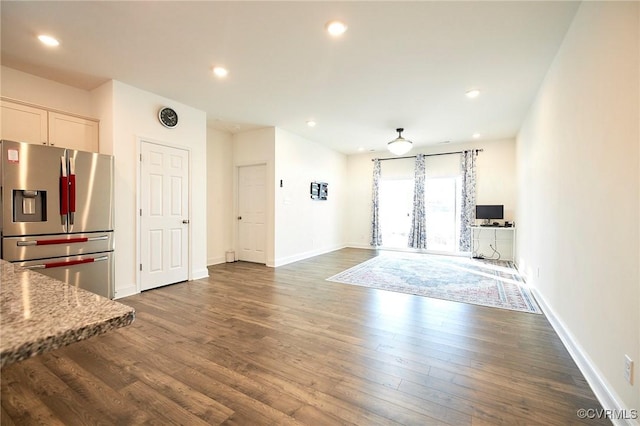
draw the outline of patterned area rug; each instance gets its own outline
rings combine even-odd
[[[484,262],[480,260],[449,256],[391,252],[384,253],[327,279],[329,281],[406,293],[422,296],[525,312],[541,314],[541,311],[528,288],[511,262]]]

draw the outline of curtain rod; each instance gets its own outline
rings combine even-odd
[[[430,154],[422,154],[426,157],[435,156],[445,155],[460,154],[464,152],[465,151],[457,151],[453,152],[438,153]],[[380,161],[393,160],[404,159],[415,158],[418,156],[404,156],[402,157],[385,158],[381,158],[377,159]],[[483,149],[473,149],[469,151],[482,152],[483,152]],[[374,162],[375,159],[370,160]]]

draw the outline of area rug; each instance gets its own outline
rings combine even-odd
[[[541,314],[541,311],[528,288],[511,262],[484,262],[480,260],[450,256],[393,252],[385,252],[375,257],[327,279],[328,281],[374,288],[466,303],[524,312]]]

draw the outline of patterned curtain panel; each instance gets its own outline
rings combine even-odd
[[[379,184],[381,173],[380,159],[374,159],[373,164],[373,173],[372,196],[372,217],[371,221],[372,229],[370,245],[376,247],[382,245],[382,237],[379,220]]]
[[[412,248],[426,249],[427,242],[426,231],[425,193],[425,158],[423,154],[417,154],[415,164],[414,194],[410,233],[409,234],[408,246]]]
[[[462,185],[460,228],[460,233],[459,250],[463,252],[467,252],[471,251],[471,231],[470,227],[475,223],[476,191],[476,166],[477,150],[468,150],[461,153],[461,161]]]

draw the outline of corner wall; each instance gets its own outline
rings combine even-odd
[[[583,2],[580,7],[517,138],[518,202],[518,263],[545,306],[547,314],[605,407],[640,410],[640,247],[639,74],[639,4],[635,2]],[[635,361],[634,386],[628,384],[623,377],[625,353]]]
[[[342,248],[344,231],[343,220],[346,207],[346,156],[281,129],[271,127],[233,135],[233,211],[229,225],[233,233],[233,245],[237,244],[236,209],[235,200],[237,196],[237,171],[240,166],[265,164],[267,171],[267,206],[266,265],[275,267],[337,249]],[[329,182],[329,199],[325,201],[311,201],[309,193],[309,184],[313,180]],[[279,187],[282,179],[283,186]]]
[[[275,141],[275,258],[274,266],[278,266],[338,249],[344,247],[344,216],[348,209],[346,156],[316,143],[312,142],[292,133],[276,128]],[[312,181],[324,182],[328,183],[328,199],[324,201],[310,199],[310,185]]]
[[[207,265],[224,263],[226,251],[233,250],[233,213],[234,209],[233,192],[233,151],[232,134],[211,128],[207,128]]]

